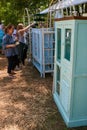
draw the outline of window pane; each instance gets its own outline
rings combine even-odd
[[[68,60],[70,61],[70,57],[71,45],[71,29],[66,29],[65,32],[65,56],[64,57]]]
[[[58,94],[59,96],[60,94],[60,69],[57,65],[57,85],[56,90]]]
[[[57,67],[57,81],[61,82],[60,81],[60,69],[58,65]]]
[[[57,53],[57,60],[60,61],[61,59],[61,29],[58,29],[57,32],[57,48],[58,46]]]

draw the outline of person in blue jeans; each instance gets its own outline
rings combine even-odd
[[[19,45],[19,55],[20,61],[22,64],[22,66],[25,66],[25,59],[27,58],[27,54],[28,46],[26,40],[26,33],[30,27],[31,27],[36,24],[35,23],[35,22],[25,27],[24,26],[22,23],[19,23],[17,27],[17,31],[18,39],[20,44]]]
[[[11,24],[7,25],[7,27],[5,29],[5,36],[3,38],[3,45],[5,52],[5,56],[6,56],[8,60],[8,64],[7,73],[8,73],[10,78],[14,78],[14,74],[15,74],[14,70],[16,65],[16,56],[18,52],[17,53],[16,47],[16,43],[15,45],[17,38],[14,42],[14,39],[12,35],[14,30],[14,26]]]

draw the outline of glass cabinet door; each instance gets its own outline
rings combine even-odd
[[[60,94],[60,72],[61,74],[59,66],[57,64],[57,70],[56,75],[57,79],[56,86],[56,91],[59,96]]]
[[[70,57],[71,47],[71,29],[65,29],[65,51],[64,58],[68,60],[69,61],[70,61]]]
[[[60,62],[61,62],[61,29],[59,27],[57,30],[57,61]]]

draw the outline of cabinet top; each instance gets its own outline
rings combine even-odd
[[[87,20],[87,17],[79,16],[69,16],[69,17],[57,18],[56,17],[55,21],[59,21],[70,20]]]

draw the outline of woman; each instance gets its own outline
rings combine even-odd
[[[26,33],[29,28],[35,24],[34,22],[33,24],[26,26],[28,27],[24,27],[22,23],[19,23],[17,27],[17,31],[19,42],[20,43],[19,46],[19,53],[20,63],[21,61],[22,65],[25,65],[25,60],[27,56],[27,51],[28,47],[26,43]]]
[[[10,78],[14,78],[14,73],[15,75],[14,70],[14,69],[16,65],[16,59],[15,58],[17,54],[16,45],[15,43],[16,41],[15,42],[12,35],[14,30],[14,26],[11,24],[7,25],[7,27],[5,29],[5,35],[3,39],[3,45],[5,52],[5,54],[8,60],[8,64],[7,73],[8,73]]]

